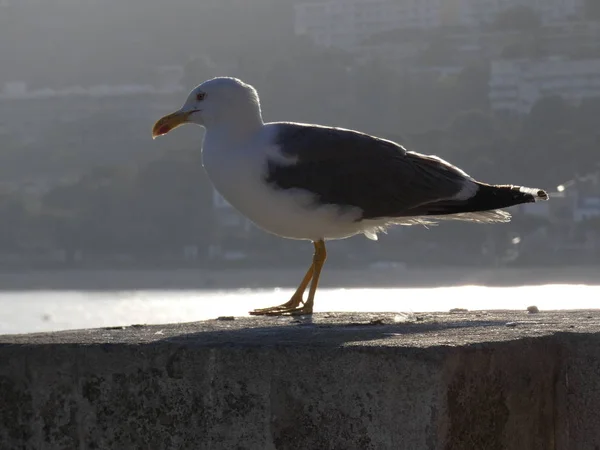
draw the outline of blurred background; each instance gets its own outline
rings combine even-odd
[[[549,191],[552,201],[511,208],[511,224],[489,225],[446,223],[436,227],[397,227],[374,243],[361,237],[331,243],[323,284],[332,287],[419,288],[462,285],[517,286],[528,284],[597,284],[600,255],[600,2],[593,0],[126,0],[0,0],[0,333],[133,322],[151,291],[165,301],[160,310],[179,308],[173,292],[183,292],[201,310],[208,296],[231,293],[243,311],[256,307],[235,289],[286,289],[295,286],[309,262],[313,246],[270,236],[246,221],[213,190],[200,165],[201,128],[186,126],[155,142],[149,134],[154,120],[180,106],[191,88],[208,78],[225,75],[240,77],[259,89],[265,119],[311,122],[357,129],[398,141],[413,151],[439,155],[486,182],[519,184],[543,188]],[[130,305],[132,296],[141,303],[139,309],[99,318],[115,298]],[[194,320],[207,314],[186,310],[179,316],[139,316],[139,320]],[[411,305],[410,296],[402,295],[403,305],[388,301],[380,307],[388,310]],[[565,293],[561,307],[572,307],[573,296]]]

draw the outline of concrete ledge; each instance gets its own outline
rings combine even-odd
[[[577,311],[573,312],[465,312],[442,314],[418,314],[401,323],[394,314],[318,314],[308,321],[289,318],[245,318],[185,324],[85,330],[45,334],[0,336],[0,449],[312,449],[597,449],[600,444],[600,311]]]

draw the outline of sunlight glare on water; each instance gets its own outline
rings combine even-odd
[[[68,291],[5,292],[0,294],[0,334],[6,334],[140,324],[153,324],[196,321],[216,318],[220,316],[244,316],[252,309],[280,304],[292,295],[293,289],[254,290],[242,289],[226,291],[142,291],[94,292]],[[416,312],[447,311],[453,308],[465,308],[471,310],[507,309],[522,310],[533,304],[541,310],[576,309],[597,309],[600,296],[600,286],[572,285],[545,285],[541,286],[507,287],[488,287],[472,286],[433,288],[371,289],[319,289],[315,304],[315,312],[338,311],[373,312]]]

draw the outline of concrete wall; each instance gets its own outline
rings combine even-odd
[[[600,447],[600,312],[542,313],[538,314],[469,312],[454,314],[426,314],[414,316],[407,323],[396,323],[392,314],[318,314],[311,320],[249,318],[177,325],[147,326],[0,337],[0,449],[7,449],[475,449],[535,449],[594,450]]]

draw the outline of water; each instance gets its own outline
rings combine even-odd
[[[185,290],[148,290],[140,289],[111,291],[63,290],[17,290],[0,292],[0,334],[24,333],[97,327],[198,321],[224,316],[242,316],[252,309],[280,304],[289,298],[293,289],[273,289]],[[452,308],[465,308],[471,310],[505,309],[524,310],[531,305],[535,305],[541,310],[576,309],[593,309],[599,307],[600,286],[549,284],[538,286],[504,287],[465,286],[430,288],[344,289],[320,289],[315,304],[315,312],[334,311],[408,312],[447,311]]]

